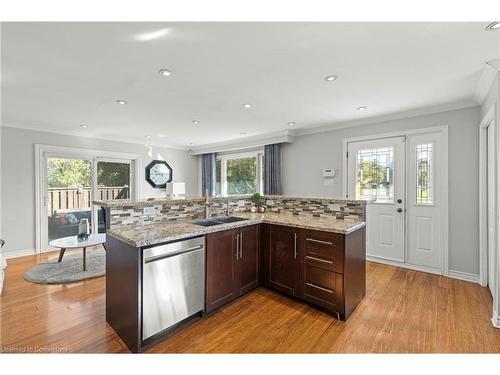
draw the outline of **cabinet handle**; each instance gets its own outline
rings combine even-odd
[[[239,241],[240,249],[240,259],[244,258],[243,257],[242,249],[243,239],[243,232],[241,232],[240,235],[240,243]]]
[[[237,237],[236,252],[236,260],[240,259],[239,258],[239,242],[240,236],[239,238],[239,233],[237,233]]]
[[[311,256],[306,256],[307,259],[309,259],[325,263],[332,264],[333,264],[333,261],[330,261],[326,260]]]
[[[294,233],[294,259],[298,258],[297,257],[297,235],[298,234]]]
[[[333,246],[333,243],[328,241],[324,241],[311,238],[306,238],[306,241],[318,243],[327,245],[332,246]]]
[[[307,285],[314,288],[327,292],[332,294],[335,292],[329,289],[325,288],[324,288],[312,283],[306,283],[306,285]]]

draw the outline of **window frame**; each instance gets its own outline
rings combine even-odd
[[[229,160],[234,160],[247,158],[254,157],[256,158],[256,184],[257,188],[256,192],[263,193],[264,183],[263,175],[264,151],[263,149],[258,149],[260,150],[231,153],[217,154],[216,158],[216,162],[219,161],[221,162],[221,191],[219,195],[216,191],[215,196],[219,197],[242,196],[250,196],[253,194],[241,194],[227,195],[227,164]]]

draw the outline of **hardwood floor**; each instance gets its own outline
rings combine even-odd
[[[264,288],[259,288],[207,317],[195,319],[161,342],[146,351],[152,353],[443,353],[448,352],[471,353],[500,353],[500,330],[491,327],[491,298],[487,289],[473,283],[367,262],[367,295],[347,322],[342,322],[311,306]],[[38,285],[23,281],[23,274],[28,268],[49,257],[57,257],[57,252],[8,260],[4,291],[0,299],[0,352],[58,352],[115,353],[129,352],[105,320],[105,286],[104,277],[68,285]]]

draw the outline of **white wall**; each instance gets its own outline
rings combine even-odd
[[[3,237],[6,241],[5,253],[14,251],[33,250],[35,246],[35,162],[34,144],[41,144],[140,154],[142,162],[141,173],[139,178],[142,183],[142,197],[165,196],[165,189],[153,189],[144,179],[144,168],[152,159],[162,159],[167,161],[173,170],[173,181],[186,182],[186,195],[199,195],[198,176],[198,158],[192,156],[186,151],[155,147],[149,147],[139,144],[133,144],[29,130],[19,129],[2,126],[1,131],[1,169],[2,173],[1,184],[1,200],[2,204],[1,219],[3,226]]]
[[[294,143],[283,145],[283,186],[285,195],[300,196],[342,197],[342,143],[344,138],[384,133],[395,131],[445,125],[449,125],[449,270],[470,273],[475,275],[479,274],[478,201],[478,158],[479,150],[478,126],[480,119],[480,107],[473,107],[464,109],[355,127],[297,137]],[[323,168],[336,168],[335,186],[324,186],[322,172]]]
[[[487,113],[494,105],[496,108],[496,129],[500,129],[500,79],[499,74],[497,71],[495,78],[485,99],[481,107],[481,120]],[[497,242],[497,260],[496,264],[497,270],[495,293],[493,296],[493,312],[492,321],[495,327],[500,328],[500,281],[499,277],[500,273],[500,248]],[[497,148],[500,145],[498,135],[497,136]],[[498,212],[497,217],[500,217],[500,212]],[[500,206],[496,208],[500,211]]]
[[[497,74],[489,90],[487,95],[484,100],[481,106],[481,111],[480,115],[482,119],[485,115],[486,115],[490,108],[494,105],[498,106],[499,96],[500,93],[499,90],[500,81],[497,72]]]

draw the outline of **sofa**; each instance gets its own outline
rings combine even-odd
[[[79,225],[80,220],[84,218],[88,219],[90,225],[92,225],[91,216],[91,208],[86,208],[82,209],[61,209],[54,211],[53,215],[49,217],[49,240],[69,236],[78,235]],[[98,214],[98,233],[105,233],[105,225],[102,213],[99,209]]]

